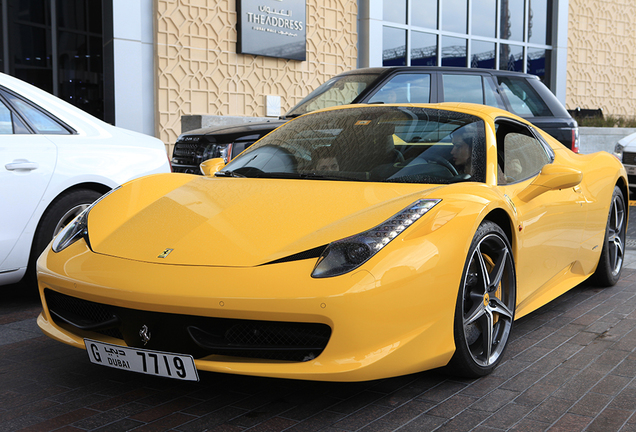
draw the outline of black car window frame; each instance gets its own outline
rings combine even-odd
[[[60,135],[72,135],[77,134],[76,130],[43,108],[18,94],[10,90],[0,86],[0,95],[5,103],[18,115],[20,119],[28,128],[33,134]],[[11,98],[14,98],[29,106],[52,121],[60,126],[65,132],[48,132],[44,133],[39,131],[20,110],[20,109],[11,102]]]

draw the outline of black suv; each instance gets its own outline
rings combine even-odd
[[[392,67],[388,68],[365,68],[342,73],[324,83],[278,120],[192,130],[180,135],[175,145],[172,160],[173,171],[200,174],[199,164],[208,159],[221,157],[228,161],[240,153],[260,138],[292,118],[326,107],[348,104],[365,103],[413,103],[468,102],[490,105],[507,110],[526,119],[558,140],[565,146],[575,152],[579,150],[578,126],[576,122],[553,94],[536,76],[514,72],[471,68],[433,67]]]

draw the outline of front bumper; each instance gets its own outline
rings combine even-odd
[[[184,316],[265,322],[306,323],[328,326],[331,330],[326,347],[317,357],[296,361],[211,354],[194,358],[198,370],[287,378],[338,381],[362,381],[406,374],[442,366],[449,361],[454,351],[453,318],[458,287],[463,263],[441,263],[439,250],[430,242],[425,242],[429,250],[420,250],[410,261],[401,254],[399,267],[389,265],[392,257],[384,258],[386,269],[379,267],[333,278],[313,279],[309,276],[315,263],[313,259],[247,268],[159,265],[93,254],[81,240],[61,253],[45,252],[38,262],[39,287],[44,309],[37,323],[50,338],[84,349],[84,337],[125,346],[125,341],[114,335],[79,329],[53,317],[47,304],[45,289],[88,301],[130,310]]]

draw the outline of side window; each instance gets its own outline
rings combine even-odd
[[[484,78],[485,86],[485,104],[491,106],[502,109],[507,110],[507,109],[493,81],[489,78]]]
[[[0,135],[13,134],[29,134],[30,132],[24,124],[4,103],[5,102],[0,101]]]
[[[368,101],[368,103],[375,103],[379,102],[388,103],[430,103],[430,94],[431,78],[430,74],[401,74],[394,77],[379,89]]]
[[[522,125],[503,121],[498,121],[497,126],[498,170],[498,184],[506,184],[524,180],[533,177],[539,173],[544,165],[551,163],[552,157],[542,142],[535,137],[528,128]]]
[[[0,102],[0,134],[13,134],[13,129],[12,114],[8,107],[4,103]]]
[[[529,117],[552,116],[550,109],[539,95],[530,85],[525,78],[520,78],[503,76],[499,76],[498,79],[500,87],[508,100],[510,104],[510,109],[513,113],[523,117]]]
[[[14,108],[25,118],[38,133],[45,134],[69,134],[71,133],[58,122],[44,111],[39,109],[34,106],[11,94],[7,93],[5,95]]]
[[[484,95],[483,84],[481,75],[458,74],[443,74],[443,84],[444,102],[464,102],[480,104],[484,104]]]

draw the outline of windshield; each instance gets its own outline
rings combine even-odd
[[[444,184],[462,181],[485,182],[485,124],[480,118],[463,113],[429,108],[380,105],[366,105],[309,114],[289,122],[260,140],[215,175],[222,176],[384,182]]]
[[[365,88],[377,78],[379,74],[354,74],[334,77],[320,86],[306,97],[286,114],[286,117],[295,117],[324,108],[348,104],[352,102]]]

